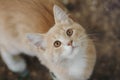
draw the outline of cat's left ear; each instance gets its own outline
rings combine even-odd
[[[34,45],[37,47],[42,48],[40,49],[45,50],[46,44],[45,39],[45,35],[43,34],[37,34],[33,33],[30,33],[26,34],[27,39]]]
[[[53,9],[54,15],[55,23],[66,22],[71,22],[73,20],[69,18],[68,15],[63,9],[56,5],[54,5]]]

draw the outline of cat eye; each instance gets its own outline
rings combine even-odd
[[[55,47],[60,47],[61,46],[61,42],[59,41],[55,41],[54,44]]]
[[[66,33],[68,36],[72,36],[73,32],[73,30],[72,29],[68,29]]]

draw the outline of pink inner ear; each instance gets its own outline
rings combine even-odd
[[[43,49],[41,50],[45,50],[44,39],[43,35],[39,34],[27,34],[27,37],[30,42],[37,47]]]
[[[40,47],[41,43],[40,45],[40,42],[37,42],[33,45],[36,45],[36,47]]]
[[[38,47],[43,50],[45,50],[45,48],[43,46],[42,41],[38,41],[40,42],[37,42],[33,45],[37,45],[35,46]]]

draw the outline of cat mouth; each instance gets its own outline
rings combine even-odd
[[[77,46],[72,46],[72,50],[73,49],[77,48]]]
[[[74,52],[77,47],[78,46],[70,46],[72,47],[71,54]]]
[[[80,46],[75,45],[77,46],[73,45],[75,46],[71,46],[73,50],[74,49],[75,49],[79,47]]]
[[[76,54],[76,49],[79,47],[75,46],[71,46],[71,50],[68,55],[69,58],[73,58]]]

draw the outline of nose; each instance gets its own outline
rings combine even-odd
[[[73,40],[71,40],[68,42],[68,46],[72,46]]]

